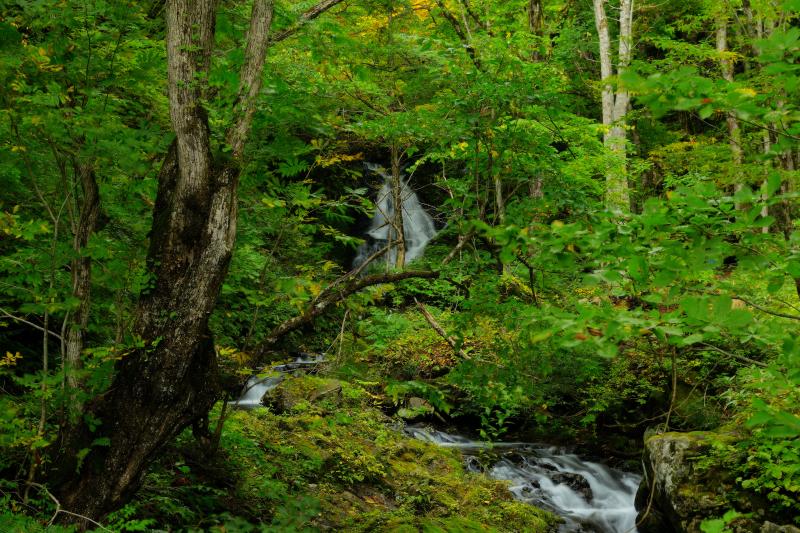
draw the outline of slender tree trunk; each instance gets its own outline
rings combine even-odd
[[[788,199],[784,198],[781,201],[776,218],[777,218],[779,230],[783,233],[785,240],[789,240],[794,229],[794,224],[792,214],[792,205]],[[792,175],[795,170],[794,158],[790,149],[780,155],[781,165],[786,175]],[[781,194],[788,195],[791,191],[790,182],[784,178],[781,185]],[[800,278],[795,280],[800,288]]]
[[[726,14],[718,18],[716,34],[716,49],[719,55],[720,67],[723,79],[729,83],[733,83],[734,79],[734,68],[732,60],[728,58],[727,31],[728,22]],[[743,160],[743,153],[741,143],[741,135],[738,120],[734,112],[728,112],[726,118],[731,155],[731,159],[734,166],[734,172],[739,175]],[[744,183],[734,183],[734,191],[737,192],[743,188]]]
[[[613,74],[611,44],[607,18],[605,10],[605,6],[606,0],[593,0],[596,28],[598,33],[599,47],[599,52],[601,71],[601,81],[603,82],[602,93],[602,117],[603,123],[607,130],[606,137],[610,129],[613,121],[614,105],[614,92],[610,80]]]
[[[138,487],[145,469],[161,447],[185,427],[204,418],[217,397],[216,356],[208,322],[228,268],[236,231],[238,166],[217,166],[212,159],[210,130],[203,105],[214,38],[216,0],[169,0],[166,6],[170,117],[176,137],[160,171],[148,259],[153,285],[140,299],[136,312],[135,331],[143,346],[126,355],[119,363],[112,387],[92,408],[102,424],[94,434],[84,427],[69,434],[60,465],[63,481],[57,490],[63,509],[96,518],[125,501]],[[236,120],[226,135],[235,159],[241,152],[249,130],[253,101],[260,88],[264,58],[267,49],[269,20],[263,16],[272,12],[272,0],[255,0],[241,80],[240,98],[235,109]],[[93,446],[76,474],[76,452],[98,438],[108,438],[108,446]]]
[[[614,75],[611,41],[605,6],[608,0],[593,0],[596,28],[598,33],[602,88],[602,117],[606,131],[604,141],[612,156],[606,174],[605,204],[608,209],[624,212],[630,211],[630,197],[628,183],[626,153],[626,138],[625,119],[628,111],[629,93],[623,89],[619,89],[615,92],[611,80]],[[633,0],[621,0],[618,51],[617,76],[622,75],[630,64],[632,53],[632,28]]]
[[[83,367],[82,354],[90,310],[91,276],[92,260],[84,254],[88,242],[95,229],[99,213],[99,192],[94,172],[90,165],[73,164],[75,176],[79,180],[82,193],[79,215],[73,238],[73,251],[76,257],[71,261],[72,295],[78,302],[77,308],[72,311],[65,335],[65,376],[69,397],[73,398],[69,406],[72,411],[81,409],[75,399],[74,391],[81,386],[80,379],[76,376]]]
[[[528,13],[529,31],[540,40],[536,45],[542,48],[544,35],[544,13],[542,0],[529,0]],[[530,193],[532,198],[538,199],[543,197],[543,175],[537,172],[530,184]],[[542,61],[542,55],[537,47],[532,54],[533,61]]]
[[[392,143],[391,148],[391,166],[392,188],[393,219],[391,223],[390,242],[393,246],[395,253],[395,265],[399,270],[405,267],[405,250],[406,248],[404,226],[403,201],[403,184],[400,169],[399,151],[396,143]]]
[[[544,16],[542,0],[529,0],[528,9],[528,17],[529,29],[532,34],[537,37],[536,47],[532,54],[532,59],[535,61],[540,61],[542,57],[541,49],[545,48],[544,37]]]
[[[769,154],[771,151],[772,141],[770,132],[766,129],[763,133],[762,143],[763,149],[763,153],[766,157],[765,166],[765,178],[762,184],[766,184],[770,173],[773,168],[772,162],[769,158]],[[770,209],[765,203],[760,212],[761,216],[765,217],[769,216]],[[769,233],[770,228],[765,226],[761,229],[762,233]],[[768,199],[767,193],[765,192],[762,199],[766,202]]]

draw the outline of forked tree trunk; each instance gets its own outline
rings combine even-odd
[[[54,473],[61,509],[96,519],[124,502],[139,487],[143,474],[159,449],[188,425],[203,421],[217,397],[216,353],[207,322],[215,304],[231,258],[236,230],[239,163],[248,135],[261,84],[275,0],[254,0],[233,120],[224,135],[234,161],[221,165],[213,160],[209,127],[204,107],[214,35],[217,0],[168,0],[166,5],[170,119],[176,135],[159,173],[159,186],[154,210],[148,261],[152,284],[138,302],[134,329],[142,346],[122,356],[110,389],[89,407],[102,424],[92,433],[85,425],[65,434]],[[301,17],[298,28],[342,0],[324,0]],[[91,449],[79,469],[76,459],[81,450]],[[276,41],[294,34],[286,31]]]
[[[217,167],[212,158],[209,125],[202,105],[214,40],[216,0],[170,0],[166,6],[170,116],[176,137],[161,169],[148,257],[153,286],[141,296],[136,313],[135,331],[141,339],[142,347],[123,356],[111,387],[92,409],[102,422],[95,434],[83,428],[68,435],[59,475],[66,479],[57,490],[63,509],[90,517],[98,517],[124,502],[138,487],[147,466],[162,446],[188,425],[205,417],[217,397],[215,349],[207,324],[230,261],[236,229],[238,170],[235,166]],[[235,111],[236,121],[226,135],[235,158],[241,153],[252,116],[253,97],[258,94],[268,39],[267,31],[272,11],[272,0],[255,0],[239,97]],[[74,458],[96,438],[108,439],[104,445],[93,446],[77,474]]]

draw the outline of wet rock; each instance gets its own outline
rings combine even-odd
[[[550,476],[551,480],[555,483],[566,485],[574,491],[582,496],[587,502],[591,503],[593,496],[592,490],[587,479],[578,474],[568,473],[558,473]]]

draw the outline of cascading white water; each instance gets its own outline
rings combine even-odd
[[[381,176],[384,181],[375,200],[376,209],[367,232],[367,240],[359,249],[354,262],[355,267],[362,264],[366,259],[386,246],[390,237],[391,225],[390,221],[394,219],[395,209],[392,199],[392,176],[381,166],[367,163],[367,168]],[[428,243],[437,233],[433,219],[423,208],[417,195],[409,186],[407,182],[403,181],[401,192],[402,202],[403,227],[405,246],[405,261],[408,263],[421,256]],[[396,248],[392,247],[386,257],[390,264],[395,264],[397,255]]]
[[[283,380],[285,374],[289,373],[302,368],[313,367],[325,361],[324,355],[319,354],[315,355],[302,353],[290,362],[278,365],[272,367],[272,371],[278,373],[277,375],[262,377],[254,375],[249,378],[240,397],[236,400],[228,403],[229,405],[239,408],[251,408],[260,407],[263,399],[267,392],[277,387]]]
[[[283,380],[283,376],[273,376],[262,378],[255,376],[251,376],[248,380],[243,393],[237,401],[231,403],[233,406],[243,408],[251,408],[260,406],[263,398],[266,393],[279,385]]]
[[[565,522],[559,530],[564,533],[585,531],[585,527],[608,533],[635,533],[637,512],[634,505],[635,495],[641,479],[640,475],[611,468],[602,464],[585,460],[558,448],[524,443],[486,443],[422,427],[407,427],[406,432],[413,437],[443,446],[459,448],[465,456],[467,467],[474,471],[481,471],[480,462],[476,457],[476,452],[483,450],[497,450],[499,459],[485,472],[492,478],[510,481],[510,489],[516,499],[548,509],[564,518]]]

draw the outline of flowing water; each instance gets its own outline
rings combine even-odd
[[[612,468],[597,462],[588,461],[557,447],[519,442],[486,443],[422,427],[406,427],[406,432],[413,437],[443,446],[457,448],[462,451],[468,470],[483,472],[496,479],[509,481],[511,491],[516,499],[547,509],[563,517],[565,522],[558,531],[563,532],[635,533],[637,512],[634,505],[635,495],[641,479],[641,475]],[[482,466],[481,453],[493,456],[491,467]]]
[[[563,517],[565,522],[558,530],[562,533],[634,533],[637,513],[634,505],[635,495],[642,477],[637,474],[612,468],[597,462],[589,461],[558,447],[520,442],[482,442],[420,426],[407,426],[404,431],[412,437],[446,447],[457,448],[463,453],[468,470],[487,474],[494,479],[510,481],[509,489],[516,499],[547,509]],[[230,404],[239,408],[252,408],[260,406],[265,394],[279,385],[287,374],[301,369],[312,368],[325,360],[321,355],[302,354],[290,362],[273,366],[271,375],[265,377],[253,376],[249,379],[240,398]],[[487,466],[486,458],[492,458]]]
[[[376,208],[367,233],[367,240],[361,246],[354,261],[354,267],[362,264],[366,259],[386,246],[389,241],[391,225],[389,221],[394,220],[395,210],[392,199],[392,176],[378,165],[368,164],[367,169],[383,177],[383,183],[374,202]],[[405,243],[405,261],[408,263],[421,256],[428,243],[437,233],[433,219],[422,206],[417,194],[410,188],[407,182],[403,181],[401,191],[404,239]],[[387,257],[390,264],[394,264],[396,260],[396,247],[389,250]]]
[[[311,368],[325,361],[324,356],[303,353],[290,362],[273,366],[270,370],[278,375],[260,376],[254,375],[249,378],[240,397],[236,401],[230,402],[230,406],[241,408],[252,408],[261,406],[263,398],[267,392],[275,388],[283,381],[285,374],[304,368]]]

